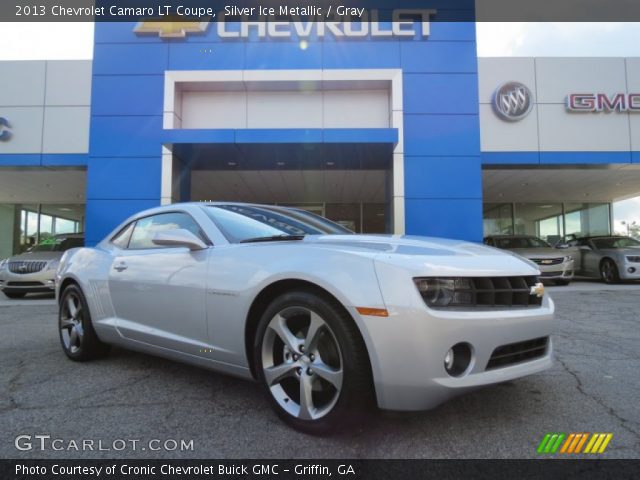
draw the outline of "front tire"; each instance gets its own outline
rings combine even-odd
[[[321,435],[337,430],[358,421],[367,413],[372,402],[373,392],[369,361],[364,343],[353,321],[340,305],[328,298],[309,291],[297,290],[282,295],[274,300],[266,309],[259,322],[254,343],[254,364],[258,379],[262,385],[272,406],[280,418],[294,428],[307,433]]]
[[[74,283],[65,288],[62,294],[59,307],[58,329],[61,343],[64,353],[71,359],[75,361],[87,361],[105,356],[109,352],[110,346],[100,341],[92,325],[90,313],[86,300],[80,288]]]
[[[604,259],[601,263],[600,267],[600,271],[601,277],[604,282],[608,284],[615,284],[620,282],[620,278],[617,266],[611,259]]]

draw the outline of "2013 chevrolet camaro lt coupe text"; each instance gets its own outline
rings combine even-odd
[[[88,360],[105,355],[112,344],[259,381],[278,415],[291,426],[310,433],[326,433],[360,418],[372,406],[394,410],[419,410],[432,408],[453,396],[481,386],[502,382],[542,371],[552,365],[552,333],[554,306],[538,279],[537,265],[513,254],[479,244],[422,237],[354,234],[340,225],[301,209],[232,203],[192,203],[153,208],[128,219],[94,248],[70,249],[61,260],[56,277],[60,338],[65,354],[73,360]]]

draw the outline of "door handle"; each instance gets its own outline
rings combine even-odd
[[[128,267],[124,264],[119,264],[121,265],[114,266],[114,269],[119,272],[121,272],[127,269]]]

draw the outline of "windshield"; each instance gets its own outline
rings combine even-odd
[[[634,247],[640,247],[640,242],[629,237],[612,237],[610,238],[600,238],[592,240],[594,244],[597,249],[612,249]]]
[[[204,209],[207,213],[230,241],[236,243],[252,239],[268,237],[318,235],[335,234],[351,234],[352,232],[338,224],[306,211],[281,207],[238,205],[212,205]]]
[[[31,252],[60,252],[77,247],[82,247],[84,244],[83,238],[74,237],[70,238],[62,237],[53,237],[42,242],[28,250]]]
[[[494,239],[496,247],[503,249],[515,249],[538,248],[551,248],[548,243],[536,237],[508,237],[504,238],[496,238]]]

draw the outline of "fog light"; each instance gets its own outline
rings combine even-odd
[[[636,268],[634,267],[630,267],[626,270],[630,273],[634,273],[636,272]]]
[[[458,377],[467,372],[471,363],[472,355],[472,347],[467,343],[458,343],[451,348],[444,357],[444,364],[446,372],[451,376]]]
[[[448,372],[452,369],[454,361],[454,353],[453,349],[449,349],[449,350],[445,356],[444,361],[445,368]]]

